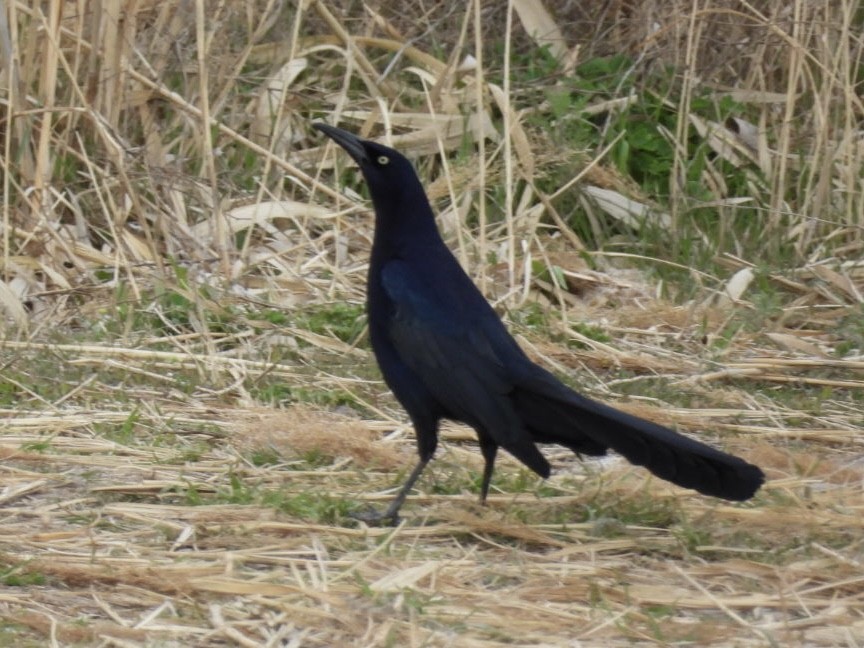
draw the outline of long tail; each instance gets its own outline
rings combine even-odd
[[[626,413],[587,398],[570,390],[553,378],[554,385],[545,380],[540,381],[546,389],[517,388],[513,400],[517,411],[537,443],[556,443],[588,455],[602,455],[609,449],[615,450],[633,464],[643,466],[657,476],[680,486],[693,489],[701,493],[730,500],[741,501],[751,498],[764,482],[764,474],[759,468],[738,457],[720,451],[662,426]]]

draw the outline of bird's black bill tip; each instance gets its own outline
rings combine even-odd
[[[349,132],[322,122],[314,122],[311,127],[322,132],[344,149],[358,164],[368,159],[364,145],[362,140],[355,135]]]

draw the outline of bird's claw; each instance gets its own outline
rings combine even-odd
[[[354,519],[365,523],[371,526],[396,526],[401,522],[402,518],[395,512],[384,511],[380,511],[370,508],[349,513],[348,516]]]

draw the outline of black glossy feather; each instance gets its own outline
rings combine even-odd
[[[526,356],[439,236],[426,195],[410,163],[397,151],[324,124],[314,125],[342,146],[357,162],[370,189],[377,219],[369,269],[367,303],[371,343],[385,380],[411,417],[417,436],[420,462],[390,508],[378,518],[394,519],[405,496],[435,451],[439,421],[444,418],[461,421],[476,429],[486,463],[480,497],[485,499],[498,447],[505,449],[542,477],[549,476],[550,466],[537,447],[538,443],[557,443],[582,454],[600,455],[611,449],[669,482],[732,501],[750,499],[765,480],[760,468],[660,425],[635,417],[576,393]]]

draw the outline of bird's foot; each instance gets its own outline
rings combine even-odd
[[[396,526],[402,521],[397,512],[388,510],[382,511],[370,508],[352,512],[347,515],[354,519],[365,523],[371,526],[377,526],[381,527],[388,526]]]

